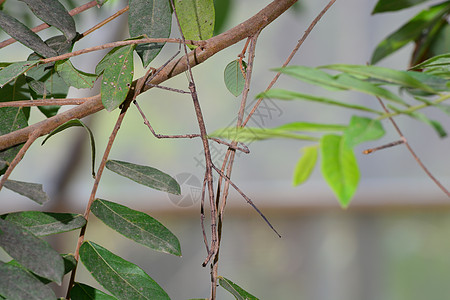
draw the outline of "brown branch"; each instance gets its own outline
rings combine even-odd
[[[95,0],[87,3],[71,10],[69,13],[72,16],[76,15],[80,13],[97,5],[98,5],[97,1]],[[0,43],[0,49],[5,47],[17,41],[13,38],[10,38],[1,42]],[[48,24],[44,23],[41,24],[31,29],[34,32],[38,32],[42,30],[50,27]]]
[[[331,0],[322,10],[316,17],[309,26],[301,38],[298,42],[296,46],[292,51],[291,53],[282,66],[283,67],[287,66],[311,32],[315,26],[320,20],[322,17],[334,3],[337,0]],[[264,98],[260,98],[254,106],[247,117],[242,126],[245,127],[248,122]],[[280,76],[282,72],[278,72],[270,83],[266,89],[266,91],[270,89],[276,82]]]
[[[19,151],[10,164],[0,180],[0,190],[1,190],[4,184],[14,169],[22,159],[24,156],[26,152],[35,140],[40,136],[39,131],[39,129],[37,129],[31,133],[26,142],[20,149]]]
[[[292,5],[297,1],[295,0],[275,0],[249,19],[235,27],[221,34],[204,41],[204,45],[196,48],[188,54],[189,58],[190,66],[193,67],[205,61],[210,57],[224,49],[257,32],[268,25],[278,17]],[[100,95],[96,95],[91,100],[76,107],[40,122],[29,126],[23,129],[15,131],[6,135],[0,136],[0,150],[25,142],[28,136],[36,127],[42,127],[41,135],[47,134],[60,125],[74,118],[82,118],[97,112],[103,109]],[[163,69],[150,83],[155,84],[161,83],[187,70],[186,59],[180,58],[179,60],[172,62]],[[147,85],[143,87],[143,92],[151,88]]]
[[[73,98],[65,99],[67,98],[57,99],[44,99],[30,100],[10,101],[4,102],[0,102],[0,108],[5,107],[21,107],[42,106],[57,105],[61,106],[66,105],[79,105],[84,103],[90,100],[95,96],[91,97],[77,98]]]

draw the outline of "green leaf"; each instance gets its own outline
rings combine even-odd
[[[346,87],[350,90],[354,90],[371,95],[380,97],[405,105],[405,102],[398,96],[389,91],[374,84],[369,83],[369,82],[357,79],[344,73],[345,74],[338,75],[337,81],[342,87]]]
[[[69,87],[65,82],[59,75],[55,70],[54,66],[50,63],[51,64],[46,64],[40,65],[27,71],[27,77],[26,77],[28,85],[30,88],[30,93],[34,99],[66,98],[69,88]],[[60,106],[38,106],[39,110],[44,113],[47,117],[55,116]],[[35,53],[34,55],[30,55],[30,58],[35,57]]]
[[[101,87],[102,102],[107,111],[111,111],[120,106],[126,98],[133,79],[133,51],[136,45],[128,45],[115,48],[108,53],[97,66],[96,70],[96,74],[103,72],[103,75]]]
[[[320,131],[341,131],[345,130],[348,126],[337,124],[324,124],[320,123],[300,122],[294,122],[290,123],[284,124],[274,128],[274,129],[278,130],[293,131],[313,131],[311,132]]]
[[[85,284],[81,283],[75,282],[71,290],[70,291],[70,298],[73,300],[87,300],[91,299],[100,300],[114,300],[118,299],[101,291]]]
[[[73,45],[73,44],[70,40],[68,41],[64,35],[57,35],[45,40],[45,43],[53,49],[60,55],[65,54],[72,51]]]
[[[300,185],[308,179],[313,171],[317,161],[318,153],[318,145],[314,145],[312,146],[306,146],[302,148],[303,155],[301,157],[298,161],[296,166],[294,170],[293,179],[293,185],[296,186]]]
[[[252,295],[227,278],[220,276],[218,276],[219,281],[219,285],[232,294],[236,299],[237,300],[258,300],[258,298]]]
[[[399,113],[405,114],[428,125],[432,127],[436,132],[440,138],[443,138],[447,136],[447,134],[445,130],[441,124],[437,121],[429,119],[427,116],[419,112],[415,111],[413,112],[403,111],[393,106],[389,105],[389,108]]]
[[[79,70],[74,67],[68,58],[67,60],[58,61],[55,65],[55,69],[65,82],[67,85],[72,86],[78,89],[87,88],[92,88],[98,76],[94,74],[87,73]]]
[[[13,63],[8,66],[1,69],[0,72],[0,88],[2,88],[8,83],[14,80],[15,78],[29,70],[39,62],[39,60],[34,60],[30,61],[22,61]]]
[[[435,93],[427,93],[420,90],[412,89],[407,89],[407,91],[413,95],[418,96],[431,96],[433,95],[437,92],[449,92],[450,90],[450,86],[447,86],[448,82],[448,80],[435,75],[422,72],[410,72],[410,75],[421,81],[431,87],[435,92]]]
[[[4,183],[4,187],[5,187],[32,200],[39,204],[43,204],[50,200],[47,194],[43,191],[42,184],[40,184],[18,181],[12,180],[8,180]]]
[[[225,28],[226,23],[230,16],[232,11],[232,5],[233,1],[231,0],[214,0],[215,18],[214,31],[214,35],[217,35],[223,32]]]
[[[83,227],[86,223],[86,221],[82,215],[71,213],[58,213],[35,211],[23,211],[21,212],[17,212],[1,215],[0,218],[4,219],[24,227],[33,234],[37,236],[43,236],[65,232],[77,229]]]
[[[344,134],[344,139],[350,148],[352,148],[357,145],[364,142],[378,139],[384,136],[385,132],[380,121],[364,117],[352,116],[350,123],[347,129]]]
[[[52,136],[57,133],[62,131],[68,128],[75,126],[83,127],[88,133],[90,138],[91,150],[91,160],[92,164],[91,168],[92,170],[92,174],[95,178],[95,155],[96,151],[95,144],[95,140],[92,132],[89,127],[84,124],[81,120],[77,119],[73,119],[59,126],[51,132],[46,137],[41,144],[42,145]]]
[[[244,70],[242,71],[240,67],[239,58],[229,63],[226,67],[224,71],[224,81],[227,88],[235,97],[239,96],[242,92],[244,88],[245,84],[246,63],[243,60],[242,63]]]
[[[60,285],[64,274],[64,263],[62,258],[55,250],[51,248],[49,244],[34,235],[29,231],[24,228],[6,220],[0,219],[0,246],[12,257],[17,260],[20,264],[34,273],[55,282]]]
[[[68,273],[74,269],[77,263],[77,262],[73,254],[61,254],[61,256],[64,262],[64,274]],[[20,268],[39,280],[41,282],[44,284],[47,284],[51,282],[51,281],[47,279],[37,275],[31,272],[18,263],[16,260],[11,260],[6,264],[11,265]]]
[[[336,82],[336,78],[329,74],[319,69],[305,66],[288,66],[283,68],[277,68],[273,69],[273,70],[290,76],[308,83],[320,86],[332,91],[340,91],[348,89],[342,86]]]
[[[413,77],[409,75],[410,72],[394,70],[393,69],[375,66],[352,65],[342,64],[331,65],[321,66],[320,68],[332,69],[347,73],[366,77],[367,78],[373,78],[405,87],[421,89],[430,92],[434,91],[429,87]]]
[[[444,54],[438,55],[426,60],[419,64],[411,68],[412,69],[423,69],[429,67],[441,66],[445,66],[450,65],[450,53],[446,53]]]
[[[272,138],[287,138],[303,140],[310,141],[317,141],[318,139],[312,136],[294,133],[286,130],[280,130],[276,128],[241,127],[240,128],[232,127],[218,129],[210,134],[208,136],[222,138],[230,140],[239,142],[248,143],[259,140],[264,140]]]
[[[414,70],[418,70],[422,69],[425,73],[437,76],[445,80],[450,80],[450,53],[446,53],[441,55],[435,56],[417,65],[412,68]]]
[[[314,84],[333,91],[340,90],[352,90],[384,98],[395,102],[404,104],[404,102],[401,98],[389,91],[366,81],[360,80],[345,73],[334,76],[329,75],[329,74],[318,69],[304,66],[289,66],[284,68],[276,69],[280,72],[301,80],[309,83]]]
[[[205,40],[213,36],[214,29],[215,13],[213,0],[184,0],[182,1],[174,1],[175,8],[184,37],[191,40]],[[191,46],[190,49],[195,48]]]
[[[62,257],[64,262],[64,274],[68,274],[70,272],[76,267],[77,263],[77,261],[74,255],[75,254],[68,253],[70,254],[61,254]]]
[[[375,64],[387,56],[398,50],[410,42],[418,39],[423,32],[431,27],[443,17],[447,13],[450,8],[450,2],[446,1],[438,5],[433,6],[420,12],[400,28],[379,43],[374,52],[371,59],[371,64]]]
[[[147,214],[134,210],[122,205],[101,199],[96,199],[91,206],[91,212],[95,215],[108,226],[126,237],[146,246],[157,251],[163,252],[176,255],[181,257],[181,251],[180,244],[176,236],[158,221]]]
[[[25,2],[36,16],[43,21],[49,25],[57,28],[66,35],[67,40],[71,40],[75,38],[77,34],[76,32],[75,23],[72,17],[64,7],[58,0],[19,0]]]
[[[379,0],[376,5],[372,12],[372,14],[387,12],[395,11],[405,9],[413,6],[429,0],[394,0],[396,1],[390,0]]]
[[[4,107],[0,109],[0,135],[5,135],[11,132],[24,128],[28,125],[27,118],[24,112],[24,109],[15,107]],[[2,162],[0,165],[0,175],[5,173],[8,166],[13,160],[19,151],[23,144],[20,144],[1,151],[0,152],[0,161]],[[7,85],[8,89],[10,88],[10,85]],[[3,89],[0,89],[0,93],[1,93]]]
[[[322,156],[321,167],[322,174],[338,199],[340,204],[344,209],[348,206],[356,190],[359,180],[359,171],[355,155],[342,136],[334,135],[324,135],[321,140],[320,144],[321,156]]]
[[[5,32],[18,41],[27,47],[31,49],[40,55],[44,57],[50,57],[57,56],[57,53],[51,48],[35,33],[22,23],[16,19],[8,15],[1,10],[0,11],[0,26]]]
[[[148,166],[144,166],[126,162],[114,160],[108,160],[106,163],[106,168],[120,175],[128,178],[138,183],[160,191],[166,192],[178,195],[182,192],[177,181],[167,174],[157,169]]]
[[[130,36],[134,37],[143,35],[149,38],[168,38],[171,30],[172,17],[170,5],[170,2],[165,0],[129,0],[129,8],[128,23]],[[158,55],[165,43],[150,43],[146,44],[140,44],[136,46],[136,51],[142,60],[144,68]]]
[[[50,287],[44,284],[31,274],[19,267],[4,263],[0,261],[0,295],[8,299],[18,299],[41,300],[56,299],[56,296]]]
[[[119,299],[150,299],[148,300],[170,299],[166,292],[148,275],[140,268],[134,264],[125,260],[106,249],[95,243],[90,241],[85,241],[80,248],[80,257],[84,265],[98,282],[115,296]]]
[[[314,137],[295,133],[299,131],[302,132],[333,131],[342,131],[346,129],[346,126],[334,124],[324,124],[304,122],[292,122],[273,128],[258,128],[246,127],[242,128],[230,127],[217,130],[209,135],[212,136],[242,142],[251,142],[257,140],[263,140],[273,138],[288,138],[312,141],[317,141],[318,139]]]
[[[267,91],[259,94],[255,98],[265,98],[285,100],[304,100],[316,102],[329,105],[358,110],[370,112],[378,114],[383,114],[380,112],[372,109],[368,107],[346,103],[336,100],[328,98],[315,96],[281,89],[271,89]]]

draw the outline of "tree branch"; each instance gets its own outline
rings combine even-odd
[[[189,53],[189,58],[190,66],[193,67],[205,61],[210,57],[224,49],[254,34],[269,24],[282,14],[297,1],[295,0],[275,0],[249,19],[229,30],[219,35],[213,37],[205,41],[204,45],[197,48]],[[67,111],[19,130],[0,136],[0,150],[6,149],[15,145],[25,142],[32,131],[39,127],[41,136],[47,134],[57,127],[74,118],[81,118],[96,113],[104,108],[102,104],[100,95],[96,95],[89,101]],[[159,84],[187,70],[186,57],[181,57],[180,59],[169,64],[149,83],[153,84]],[[129,96],[134,94],[134,89],[136,82],[135,80],[130,91]],[[141,91],[142,93],[152,87],[146,84]]]

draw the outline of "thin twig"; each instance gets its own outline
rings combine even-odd
[[[372,148],[367,149],[363,151],[363,154],[370,154],[376,151],[381,150],[392,147],[403,144],[405,143],[406,139],[403,139],[396,141],[386,144]]]
[[[390,121],[399,135],[406,147],[418,164],[424,171],[433,182],[449,197],[450,197],[450,193],[439,181],[429,170],[423,163],[414,151],[410,145],[397,124],[391,116],[388,117]],[[376,97],[378,100],[384,111],[389,115],[390,112],[381,99],[382,98]]]
[[[247,196],[242,191],[237,185],[232,182],[230,178],[219,169],[213,165],[212,166],[219,174],[221,176],[226,179],[233,188],[244,198],[249,205],[253,207],[268,225],[281,239],[281,236],[268,220],[265,216],[255,205],[251,199]]]
[[[80,105],[90,100],[96,96],[91,96],[93,97],[75,98],[50,99],[25,100],[15,101],[0,102],[0,108],[3,107],[22,107],[43,106],[56,105],[60,106],[67,105]]]
[[[154,84],[148,83],[147,85],[151,87],[155,87],[157,88],[166,90],[183,94],[190,94],[190,92],[184,90],[168,87]]]
[[[139,104],[134,100],[133,102],[136,106],[139,112],[144,120],[144,124],[147,125],[147,126],[153,135],[155,137],[159,139],[170,139],[185,138],[189,138],[189,139],[201,137],[201,135],[199,134],[190,134],[170,135],[166,135],[157,133],[151,125],[149,121]],[[235,150],[237,150],[247,154],[250,153],[250,152],[247,146],[243,145],[243,148],[237,146],[227,142],[214,137],[208,137],[209,139],[221,144],[225,145]]]
[[[291,53],[282,66],[283,67],[287,66],[290,62],[301,46],[306,39],[309,35],[315,26],[320,20],[323,16],[334,3],[337,0],[331,0],[325,7],[316,17],[309,26],[305,32],[302,37],[298,42],[296,46]],[[242,125],[244,128],[260,104],[264,98],[260,98],[254,106],[245,120]],[[278,72],[268,86],[265,91],[269,90],[276,82],[280,76],[282,72]]]
[[[99,166],[91,192],[89,200],[84,213],[84,218],[86,219],[86,223],[81,230],[78,240],[74,256],[77,261],[79,260],[79,251],[84,239],[87,226],[87,222],[89,217],[91,206],[95,199],[98,186],[108,158],[111,149],[121,125],[130,103],[128,99],[122,104],[122,108],[113,130],[109,138],[108,143],[104,152],[102,160]],[[70,300],[70,291],[74,283],[77,266],[72,271],[67,293],[66,298]]]
[[[97,5],[98,4],[96,0],[87,3],[71,10],[69,13],[72,16],[76,15],[80,13]],[[15,38],[10,38],[1,42],[0,43],[0,49],[5,47],[16,42]],[[44,23],[41,24],[31,29],[34,32],[38,32],[42,30],[50,27],[48,24]]]
[[[127,6],[120,10],[115,13],[101,22],[89,29],[82,33],[80,37],[81,38],[86,36],[110,22],[124,13],[129,10],[129,6],[127,4]]]
[[[1,190],[4,184],[11,174],[14,169],[24,156],[26,152],[33,143],[39,136],[40,138],[40,134],[39,130],[34,130],[30,135],[25,143],[20,149],[10,164],[0,180],[0,190]]]

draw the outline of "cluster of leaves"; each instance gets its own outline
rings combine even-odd
[[[58,0],[23,0],[38,18],[64,33],[44,41],[20,21],[0,10],[0,26],[12,37],[34,51],[25,61],[0,63],[0,101],[11,101],[37,99],[65,98],[69,88],[92,88],[95,81],[102,75],[101,93],[104,107],[110,112],[120,106],[127,97],[133,78],[133,52],[136,51],[146,68],[162,49],[165,43],[132,44],[113,48],[97,65],[94,74],[86,73],[74,67],[68,58],[49,63],[42,63],[40,59],[53,57],[69,53],[80,36],[76,30],[74,20]],[[57,298],[47,283],[54,282],[61,285],[63,276],[76,268],[76,260],[73,254],[59,255],[42,237],[81,228],[87,224],[83,215],[30,211],[4,214],[0,218],[0,246],[14,259],[6,263],[0,261],[0,298],[15,299],[54,299]],[[92,241],[84,241],[79,251],[80,259],[93,276],[112,296],[80,282],[75,282],[70,294],[71,299],[169,299],[168,295],[152,278],[136,265],[120,257]],[[92,213],[115,231],[136,242],[158,251],[181,256],[181,249],[177,237],[158,221],[146,214],[104,199],[96,199],[89,208]],[[153,38],[168,38],[171,32],[172,10],[168,0],[130,0],[128,21],[131,39],[146,37]],[[209,39],[223,24],[223,13],[219,14],[219,24],[215,27],[214,1],[210,0],[196,1],[175,1],[175,6],[185,38],[193,40]],[[109,160],[105,168],[145,186],[168,193],[180,194],[180,186],[172,177],[154,168],[121,161]],[[30,108],[0,108],[0,131],[2,135],[28,126]],[[8,180],[4,186],[41,204],[49,200],[39,184]],[[49,134],[42,144],[51,136],[73,126],[83,126],[89,134],[92,148],[92,172],[95,177],[95,144],[93,135],[89,128],[79,120],[75,119],[59,127]],[[2,175],[23,145],[0,152],[0,170]],[[219,284],[236,296],[252,296],[228,279],[221,277]],[[39,108],[48,118],[58,113],[58,106]]]
[[[383,137],[385,132],[380,121],[390,116],[403,114],[432,126],[440,137],[448,136],[440,123],[419,112],[424,107],[433,106],[450,115],[450,106],[441,103],[450,98],[450,55],[448,47],[450,40],[450,26],[446,18],[450,12],[450,1],[446,1],[423,10],[380,43],[375,50],[372,57],[372,63],[376,63],[412,41],[416,46],[411,61],[414,66],[408,71],[401,71],[375,66],[335,64],[313,68],[304,66],[290,66],[274,70],[296,79],[336,92],[355,91],[389,101],[388,107],[393,113],[376,110],[368,106],[353,104],[335,99],[280,89],[273,89],[255,96],[259,98],[265,98],[285,100],[304,100],[358,111],[374,115],[374,117],[353,115],[348,125],[298,122],[290,123],[274,128],[226,128],[217,130],[210,135],[214,136],[244,142],[274,138],[288,138],[318,142],[302,148],[302,155],[294,169],[293,184],[298,185],[306,181],[312,173],[321,154],[321,173],[343,207],[348,206],[357,188],[359,180],[359,170],[354,151],[356,145]],[[407,8],[425,1],[399,1],[379,0],[372,14],[394,11]],[[404,95],[391,92],[391,87],[398,87],[400,92],[405,90],[417,103],[406,102]],[[324,70],[329,70],[341,73],[333,75]],[[324,132],[320,137],[313,133]],[[239,72],[233,71],[240,76]]]

